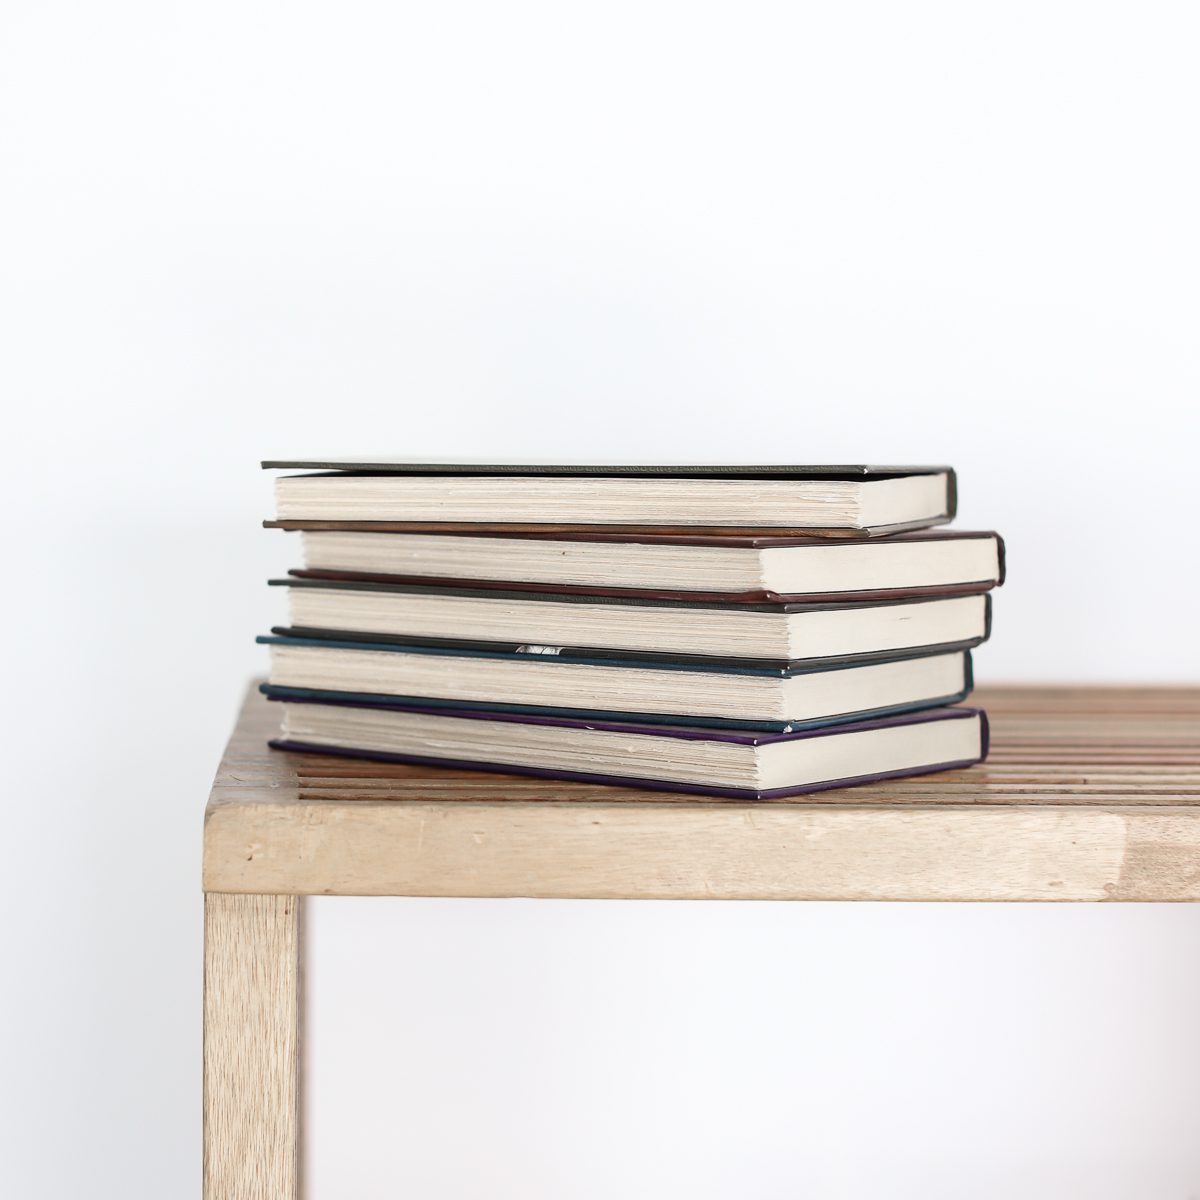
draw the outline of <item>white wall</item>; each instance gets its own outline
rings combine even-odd
[[[1188,1200],[1200,1193],[1196,1066],[1200,1058],[1200,974],[1195,967],[1196,911],[1186,906],[959,905],[368,900],[323,898],[310,902],[309,945],[320,965],[307,998],[308,1180],[313,1197],[625,1198],[887,1200],[1064,1200]]]
[[[257,529],[270,497],[254,461],[291,452],[955,462],[962,474],[962,524],[999,527],[1010,539],[1012,580],[998,598],[995,641],[977,657],[980,678],[1195,679],[1200,663],[1195,630],[1200,171],[1194,149],[1196,13],[1188,4],[837,5],[545,4],[20,3],[0,10],[0,385],[5,411],[6,776],[2,933],[4,1195],[160,1197],[194,1185],[199,1150],[199,823],[206,787],[243,681],[263,665],[251,638],[276,611],[260,580],[290,564],[287,539]],[[584,1028],[603,1026],[612,1007],[547,958],[545,923],[582,921],[609,947],[626,990],[681,987],[645,965],[676,922],[719,963],[753,940],[785,999],[802,985],[821,1035],[849,1047],[843,1013],[865,1021],[860,966],[896,939],[922,967],[905,978],[914,1011],[953,992],[958,946],[994,945],[1012,971],[921,1041],[933,1131],[960,1105],[963,1047],[1024,996],[1095,1014],[1099,1044],[1018,1041],[1032,1088],[1087,1074],[1101,1052],[1113,1092],[1140,1086],[1148,1053],[1164,1070],[1120,1146],[1133,1176],[1094,1160],[1094,1195],[1158,1164],[1165,1196],[1200,1188],[1194,1160],[1170,1175],[1177,1117],[1200,1115],[1180,1068],[1189,1025],[1172,998],[1197,987],[1192,910],[1049,914],[1004,910],[660,910],[401,905],[364,910],[349,902],[316,910],[317,939],[378,938],[397,995],[407,987],[406,938],[472,938],[465,919],[511,923],[539,989],[563,989]],[[1019,1120],[984,1154],[961,1124],[916,1148],[875,1193],[907,1195],[932,1160],[960,1154],[964,1181],[1026,1168],[1024,1195],[1050,1195],[1111,1131],[1103,1121],[1064,1116],[1040,1159]],[[827,1123],[809,1178],[784,1154],[759,1164],[754,1194],[870,1195],[819,1171],[888,1131],[891,1113],[868,1105],[854,1129]],[[333,1135],[382,1098],[338,1075],[331,1041],[313,1115],[314,1183],[343,1168],[355,1145]],[[650,1089],[683,1089],[660,1113],[667,1145],[682,1147],[699,1044],[664,1025]],[[789,1071],[756,1076],[755,1111],[791,1112],[798,1091],[848,1098],[830,1056],[801,1082]],[[367,977],[325,971],[318,948],[313,1000],[348,1036]],[[825,947],[820,977],[789,973],[775,935]],[[706,978],[705,1011],[737,1013],[745,982],[733,971]],[[1097,989],[1096,964],[1156,946],[1146,989],[1136,963]],[[406,996],[404,1028],[438,1023],[441,993]],[[704,1146],[709,1192],[747,1160]],[[785,1036],[790,1003],[765,998],[751,1019]],[[524,1196],[602,1195],[546,1174]],[[728,1051],[708,1084],[726,1106],[739,1075]],[[609,1045],[641,1044],[620,1004]],[[586,1060],[554,1086],[594,1091]],[[422,1196],[474,1194],[430,1183]]]

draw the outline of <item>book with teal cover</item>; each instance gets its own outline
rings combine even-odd
[[[553,670],[555,664],[570,663],[629,669],[668,670],[706,675],[719,674],[753,676],[776,679],[854,669],[863,663],[827,665],[749,662],[741,659],[701,660],[680,658],[596,657],[588,652],[559,651],[553,654],[530,652],[529,648],[488,646],[477,643],[435,644],[412,642],[358,641],[334,637],[300,637],[279,633],[257,637],[258,644],[269,645],[414,654],[459,658],[518,659],[536,668]],[[592,708],[435,699],[417,695],[397,695],[294,687],[267,683],[260,688],[269,698],[376,704],[401,708],[427,707],[556,716],[588,720],[628,720],[652,724],[681,724],[680,715],[606,710]],[[847,721],[847,713],[806,721],[745,720],[689,715],[684,723],[710,728],[785,732],[826,727]],[[907,704],[882,706],[854,712],[853,718],[858,720],[910,713],[956,703],[966,699],[974,686],[971,653],[962,651],[964,687],[952,693]],[[927,654],[910,654],[907,659],[935,657]]]

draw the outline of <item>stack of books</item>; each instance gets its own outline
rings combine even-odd
[[[262,691],[281,708],[282,734],[276,748],[748,798],[768,798],[973,764],[987,754],[987,721],[980,709],[958,706],[972,690],[971,650],[990,635],[990,589],[1003,581],[1003,544],[996,533],[937,530],[955,515],[956,478],[949,468],[553,466],[307,459],[264,467],[315,472],[277,478],[275,528],[301,532],[304,566],[271,583],[288,593],[290,621],[259,640],[271,647],[271,674]]]

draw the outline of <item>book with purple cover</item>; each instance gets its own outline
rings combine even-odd
[[[358,701],[324,702],[319,700],[276,697],[284,709],[283,735],[269,744],[279,750],[504,773],[750,800],[765,800],[973,765],[985,759],[989,742],[986,714],[975,708],[945,708],[882,720],[856,722],[818,730],[772,734],[611,721],[584,721],[571,718]]]

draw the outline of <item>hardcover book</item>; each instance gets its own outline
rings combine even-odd
[[[277,749],[512,773],[652,789],[693,792],[743,799],[772,799],[838,787],[972,765],[987,756],[988,727],[984,713],[970,708],[939,709],[918,715],[840,725],[834,728],[772,735],[607,721],[602,722],[420,707],[400,708],[372,702],[334,704],[290,699],[283,703],[283,736],[270,744]]]
[[[267,694],[318,692],[439,706],[552,711],[567,716],[628,715],[640,720],[733,725],[780,731],[870,715],[910,711],[954,702],[966,697],[972,685],[969,652],[961,651],[816,668],[802,664],[754,664],[731,658],[717,661],[619,656],[600,657],[545,646],[489,647],[298,637],[285,632],[257,639],[272,650]]]
[[[319,522],[367,523],[370,529],[440,532],[486,527],[499,531],[600,527],[612,530],[716,531],[784,531],[846,537],[865,537],[936,525],[951,520],[957,507],[954,471],[947,467],[777,466],[641,466],[606,464],[485,464],[425,463],[400,460],[267,460],[264,468],[313,469],[322,472],[276,479],[277,521],[308,528]]]
[[[591,533],[579,530],[571,536],[478,534],[396,534],[347,529],[301,532],[305,568],[292,573],[300,577],[534,590],[664,599],[714,600],[729,603],[844,601],[941,596],[985,591],[1004,582],[1003,540],[996,533],[944,530],[906,533],[878,539],[850,539]]]
[[[866,603],[790,603],[728,604],[691,600],[646,599],[628,594],[617,597],[294,577],[270,581],[288,591],[292,632],[307,636],[334,636],[371,640],[482,642],[580,649],[590,652],[626,651],[644,656],[688,656],[706,659],[735,658],[790,664],[878,659],[940,649],[975,647],[988,636],[991,598],[985,594]]]

